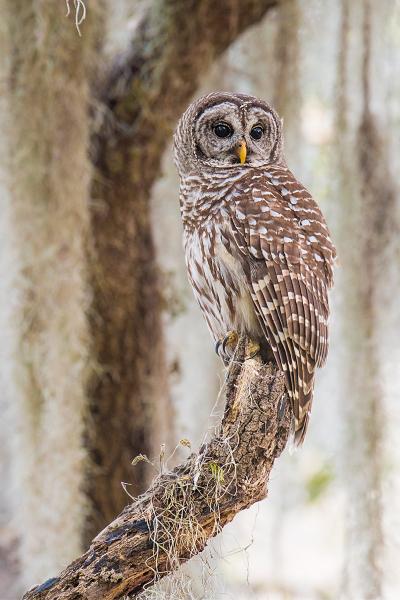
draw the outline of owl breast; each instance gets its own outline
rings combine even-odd
[[[186,260],[190,280],[197,300],[205,317],[211,333],[215,341],[224,337],[228,331],[233,330],[247,334],[253,338],[257,338],[262,332],[254,309],[254,305],[249,291],[240,257],[235,247],[228,242],[225,234],[223,222],[219,223],[214,221],[196,229],[185,232],[184,240]]]

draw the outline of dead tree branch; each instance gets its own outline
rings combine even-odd
[[[290,429],[291,413],[286,397],[283,376],[273,364],[263,364],[259,358],[243,361],[239,360],[231,366],[226,386],[226,406],[221,425],[213,438],[174,470],[158,476],[148,491],[131,504],[95,538],[86,553],[72,563],[58,576],[27,592],[22,600],[110,600],[120,598],[127,594],[137,595],[143,588],[178,568],[180,564],[202,551],[211,537],[215,536],[239,511],[266,497],[267,483],[274,461],[281,453],[286,443]],[[238,353],[243,356],[243,340]]]

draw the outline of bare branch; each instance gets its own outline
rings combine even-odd
[[[263,364],[260,359],[239,360],[231,366],[226,387],[226,405],[223,420],[215,436],[182,464],[169,473],[159,475],[149,490],[130,505],[94,539],[88,551],[65,569],[60,575],[26,593],[23,600],[75,600],[79,598],[111,600],[129,594],[135,595],[165,575],[177,569],[179,565],[203,550],[209,539],[217,534],[240,511],[265,497],[267,493],[267,483],[274,461],[281,453],[286,443],[290,429],[291,413],[286,397],[283,374],[272,364]],[[243,356],[244,341],[238,352]]]

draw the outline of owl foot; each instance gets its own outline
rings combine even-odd
[[[237,332],[232,330],[227,333],[225,337],[217,341],[215,348],[216,353],[220,356],[226,364],[231,359],[239,339]]]
[[[245,360],[247,360],[255,357],[260,351],[260,345],[256,342],[255,342],[251,340],[247,343],[245,353]]]

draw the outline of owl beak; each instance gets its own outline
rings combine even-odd
[[[236,154],[237,155],[239,159],[241,164],[242,164],[246,161],[247,153],[247,148],[246,143],[243,139],[235,150]]]

